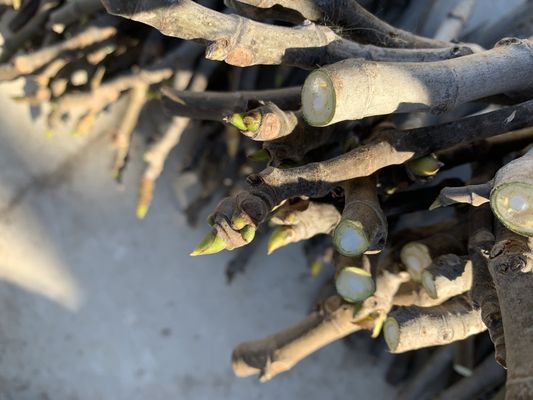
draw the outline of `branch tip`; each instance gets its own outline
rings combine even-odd
[[[289,244],[292,242],[293,232],[292,228],[289,226],[281,226],[274,229],[272,234],[267,245],[267,254],[270,255],[276,250]]]
[[[214,254],[219,252],[225,249],[226,245],[223,239],[217,235],[214,230],[203,237],[194,250],[190,254],[190,256],[197,256],[201,255]]]

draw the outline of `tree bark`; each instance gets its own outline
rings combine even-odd
[[[295,28],[284,27],[264,24],[235,15],[227,15],[206,8],[189,0],[174,0],[170,2],[162,0],[154,0],[150,2],[119,0],[103,0],[104,4],[109,13],[128,18],[151,25],[166,35],[186,39],[204,39],[211,42],[206,52],[206,58],[223,61],[229,64],[242,67],[260,64],[284,64],[312,69],[317,65],[329,64],[350,57],[359,57],[367,59],[386,61],[432,61],[446,59],[472,53],[471,49],[464,47],[456,47],[429,50],[423,49],[390,49],[367,45],[362,45],[339,37],[328,27],[307,23]]]
[[[504,39],[491,50],[451,60],[429,63],[383,63],[354,59],[347,59],[312,72],[308,77],[302,89],[302,112],[309,124],[315,126],[323,126],[346,120],[355,120],[370,116],[421,111],[428,111],[439,114],[450,110],[464,103],[497,94],[529,91],[533,90],[533,84],[529,78],[533,73],[533,42],[528,40]]]
[[[508,371],[506,387],[507,387],[506,399],[521,400],[533,398],[533,339],[533,298],[531,294],[533,290],[533,239],[514,234],[499,224],[496,228],[496,243],[491,252],[489,264],[489,269],[495,285],[501,310],[506,350],[506,363]]]

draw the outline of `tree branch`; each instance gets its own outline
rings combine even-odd
[[[290,328],[258,341],[241,343],[234,351],[232,357],[233,370],[237,376],[247,376],[260,373],[260,380],[264,382],[291,368],[301,360],[326,345],[361,329],[374,329],[376,321],[383,315],[387,314],[391,307],[394,294],[401,283],[407,280],[407,274],[392,272],[385,270],[380,273],[376,280],[376,292],[360,305],[343,302],[339,296],[333,296],[326,300],[323,306],[304,320]]]
[[[259,23],[240,16],[222,14],[204,7],[189,0],[174,0],[170,2],[162,0],[154,0],[150,2],[119,0],[104,0],[103,2],[109,13],[118,15],[151,25],[166,35],[187,39],[204,39],[211,42],[206,52],[206,57],[213,60],[224,61],[229,64],[242,67],[260,64],[284,64],[306,68],[313,68],[317,65],[324,65],[350,57],[359,57],[367,59],[386,61],[432,61],[450,58],[472,53],[468,47],[451,47],[429,51],[424,49],[389,49],[355,43],[339,37],[328,27],[307,23],[295,28],[290,28]]]
[[[286,204],[277,209],[270,221],[274,224],[279,226],[274,231],[268,243],[268,255],[277,249],[292,243],[308,239],[319,234],[329,234],[339,222],[341,217],[339,212],[332,204],[314,202],[307,200],[299,200],[293,203]]]
[[[525,92],[532,90],[533,86],[529,78],[533,72],[533,42],[528,40],[504,39],[491,50],[455,59],[430,63],[386,63],[374,62],[357,59],[349,59],[315,70],[308,76],[302,89],[302,109],[304,117],[310,125],[323,126],[345,120],[355,120],[370,116],[421,111],[429,111],[435,113],[442,113],[467,102],[502,93]],[[354,86],[353,82],[363,83]]]
[[[466,251],[465,241],[466,235],[464,225],[458,225],[449,230],[436,233],[430,236],[424,237],[414,241],[410,241],[402,246],[400,253],[400,258],[413,280],[417,282],[421,281],[423,272],[427,268],[441,256],[448,254],[464,254]],[[430,287],[432,282],[427,282]]]
[[[496,228],[496,243],[490,254],[489,269],[495,285],[502,316],[506,350],[507,382],[507,388],[506,399],[525,399],[533,397],[533,365],[531,361],[533,357],[533,315],[531,311],[533,307],[531,294],[533,290],[533,239],[517,235],[499,224]]]
[[[391,352],[398,353],[432,346],[448,344],[484,331],[486,327],[481,319],[480,310],[475,308],[472,304],[468,294],[458,296],[438,306],[426,308],[422,308],[414,306],[400,308],[390,313],[384,327],[385,339]]]
[[[490,201],[491,207],[497,218],[509,229],[516,233],[526,236],[533,236],[533,151],[529,150],[526,154],[503,166],[496,174],[493,180],[483,184],[454,188],[444,188],[440,193],[430,209],[443,205],[445,206],[456,203],[465,203],[477,206]]]
[[[250,91],[230,92],[211,92],[207,91],[199,93],[187,91],[177,91],[165,86],[162,90],[164,97],[163,104],[168,114],[175,116],[184,116],[193,119],[197,119],[221,121],[229,115],[249,108],[248,103],[252,101],[256,102],[261,101],[274,103],[280,108],[284,110],[297,110],[300,106],[300,95],[301,87],[293,87],[278,89]]]
[[[344,186],[345,202],[341,220],[333,234],[333,242],[337,250],[342,254],[346,256],[357,256],[366,252],[378,252],[382,250],[386,242],[387,236],[387,222],[379,203],[377,192],[377,178],[373,176],[347,181]]]
[[[433,260],[432,264],[423,271],[421,281],[424,287],[428,292],[432,298],[437,298],[441,297],[449,298],[466,292],[470,290],[472,285],[472,263],[464,257],[460,257],[454,254],[444,254]]]
[[[330,24],[347,29],[342,30],[342,35],[348,38],[362,43],[366,43],[384,47],[401,48],[440,48],[449,46],[449,43],[420,36],[411,33],[394,27],[370,13],[355,0],[237,0],[240,2],[260,8],[271,8],[277,6],[296,11],[305,19],[323,24]]]
[[[492,232],[492,221],[493,217],[489,205],[485,205],[478,208],[471,208],[469,216],[469,235],[468,250],[469,256],[472,262],[473,272],[473,279],[471,293],[473,303],[481,309],[481,313],[482,319],[488,329],[491,340],[494,344],[496,362],[505,367],[505,362],[506,354],[502,318],[495,287],[488,268],[489,256],[491,250],[494,244],[494,236]]]
[[[218,207],[215,214],[220,214],[221,218],[230,218],[234,214],[242,214],[255,226],[264,222],[272,209],[286,199],[299,196],[320,197],[326,195],[336,183],[350,179],[367,176],[386,166],[400,164],[412,158],[461,143],[492,136],[533,125],[533,100],[518,105],[444,124],[405,131],[382,131],[368,144],[357,147],[349,152],[327,161],[310,163],[300,167],[282,169],[269,167],[258,174],[249,176],[248,181],[251,187],[248,191],[240,193],[238,197],[228,198],[223,201],[223,207]],[[229,226],[225,223],[224,236],[236,234],[226,231]]]

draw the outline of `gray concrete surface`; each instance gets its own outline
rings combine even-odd
[[[388,399],[394,391],[382,381],[383,365],[375,366],[366,356],[347,351],[343,343],[334,343],[306,360],[291,371],[263,385],[252,379],[235,379],[230,368],[231,350],[239,341],[258,338],[282,328],[304,317],[320,285],[320,280],[308,279],[300,249],[296,246],[267,257],[259,252],[245,275],[240,275],[230,287],[226,285],[223,270],[228,254],[190,259],[188,254],[206,229],[191,230],[178,210],[172,174],[167,170],[158,186],[154,206],[145,221],[137,221],[134,216],[136,184],[141,168],[142,140],[135,141],[133,161],[127,172],[124,188],[119,191],[108,175],[111,154],[108,137],[97,132],[86,139],[60,134],[50,139],[44,138],[42,121],[32,122],[27,107],[14,104],[8,96],[20,89],[20,83],[0,87],[0,399],[106,400],[163,399],[339,399],[359,393],[361,399]],[[99,122],[99,128],[110,129],[114,122],[109,117]]]

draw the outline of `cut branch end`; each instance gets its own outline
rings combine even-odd
[[[369,249],[370,243],[361,222],[343,219],[336,228],[333,234],[333,241],[336,248],[342,255],[350,257],[362,254]]]

